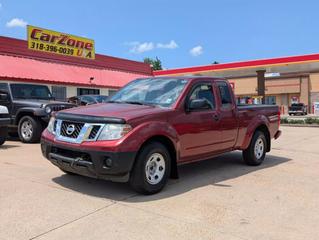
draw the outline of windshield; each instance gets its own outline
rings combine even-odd
[[[98,103],[102,103],[107,102],[108,97],[106,96],[96,96],[96,100]]]
[[[163,107],[169,107],[174,104],[184,88],[187,83],[187,80],[181,79],[157,79],[152,78],[148,79],[139,79],[132,82],[125,86],[112,97],[109,102],[125,103],[140,104],[151,105],[155,105]]]
[[[47,100],[52,99],[52,96],[47,86],[40,85],[20,84],[11,84],[10,86],[13,98],[18,99],[42,99]]]

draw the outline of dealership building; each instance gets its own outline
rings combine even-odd
[[[0,83],[5,82],[32,83],[48,85],[52,92],[53,96],[58,100],[65,100],[70,97],[78,95],[91,94],[111,95],[128,82],[136,78],[152,76],[153,74],[149,65],[144,63],[99,54],[95,54],[95,59],[88,59],[30,50],[27,41],[0,36]]]
[[[307,105],[309,114],[313,112],[314,103],[319,102],[319,54],[307,55],[257,60],[209,65],[157,71],[153,74],[157,76],[184,76],[188,75],[203,76],[224,77],[228,79],[234,89],[238,103],[261,103],[261,97],[258,93],[258,79],[260,76],[265,79],[265,97],[264,102],[268,104],[276,104],[280,106],[282,113],[287,113],[289,106],[293,103],[303,103]]]
[[[303,103],[308,106],[308,112],[312,114],[314,105],[319,106],[319,54],[306,55],[247,61],[181,68],[157,71],[153,73],[151,68],[148,64],[99,54],[95,54],[95,59],[90,59],[61,55],[49,52],[30,50],[27,41],[0,36],[0,82],[11,82],[45,84],[50,88],[54,97],[58,100],[65,100],[70,97],[79,95],[90,94],[112,95],[121,87],[133,79],[152,76],[184,76],[188,75],[222,77],[227,78],[234,89],[238,103],[259,103],[263,101],[268,104],[276,104],[280,106],[282,113],[287,113],[289,106],[293,103]],[[264,96],[258,95],[260,80],[264,80]]]

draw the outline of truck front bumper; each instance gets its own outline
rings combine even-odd
[[[56,166],[65,171],[70,172],[89,177],[113,181],[116,182],[127,182],[129,179],[129,175],[134,163],[136,152],[107,152],[93,151],[89,149],[82,149],[66,147],[61,144],[54,143],[43,139],[41,141],[41,149],[44,156]]]

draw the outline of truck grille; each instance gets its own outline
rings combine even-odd
[[[55,120],[54,123],[53,127],[53,131],[56,132],[57,126],[57,120]]]
[[[105,124],[95,123],[86,123],[69,120],[65,120],[57,119],[56,120],[53,127],[54,128],[54,132],[56,132],[56,139],[59,140],[72,143],[81,143],[84,141],[96,141]]]
[[[84,125],[84,123],[77,123],[73,122],[63,121],[61,125],[61,129],[60,134],[65,137],[77,139]]]
[[[97,133],[98,134],[101,127],[100,125],[94,125],[89,135],[88,139],[94,139],[97,137]]]
[[[50,106],[53,112],[54,111],[55,112],[60,111],[66,109],[72,108],[74,106],[70,105],[54,105]]]

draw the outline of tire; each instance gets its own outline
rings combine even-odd
[[[147,195],[156,193],[162,190],[166,184],[169,176],[170,176],[171,162],[171,158],[169,153],[166,147],[162,144],[158,142],[151,142],[143,147],[137,157],[129,180],[131,186],[136,192],[141,193]]]
[[[4,144],[6,140],[6,138],[2,136],[0,136],[0,146]]]
[[[243,151],[243,159],[246,164],[252,166],[257,166],[261,164],[264,160],[266,154],[267,146],[267,141],[264,133],[260,131],[256,131],[253,136],[251,141],[249,147]]]
[[[43,130],[43,126],[41,121],[30,116],[25,116],[21,118],[18,125],[18,132],[20,140],[24,143],[36,143],[40,141],[41,135]]]

